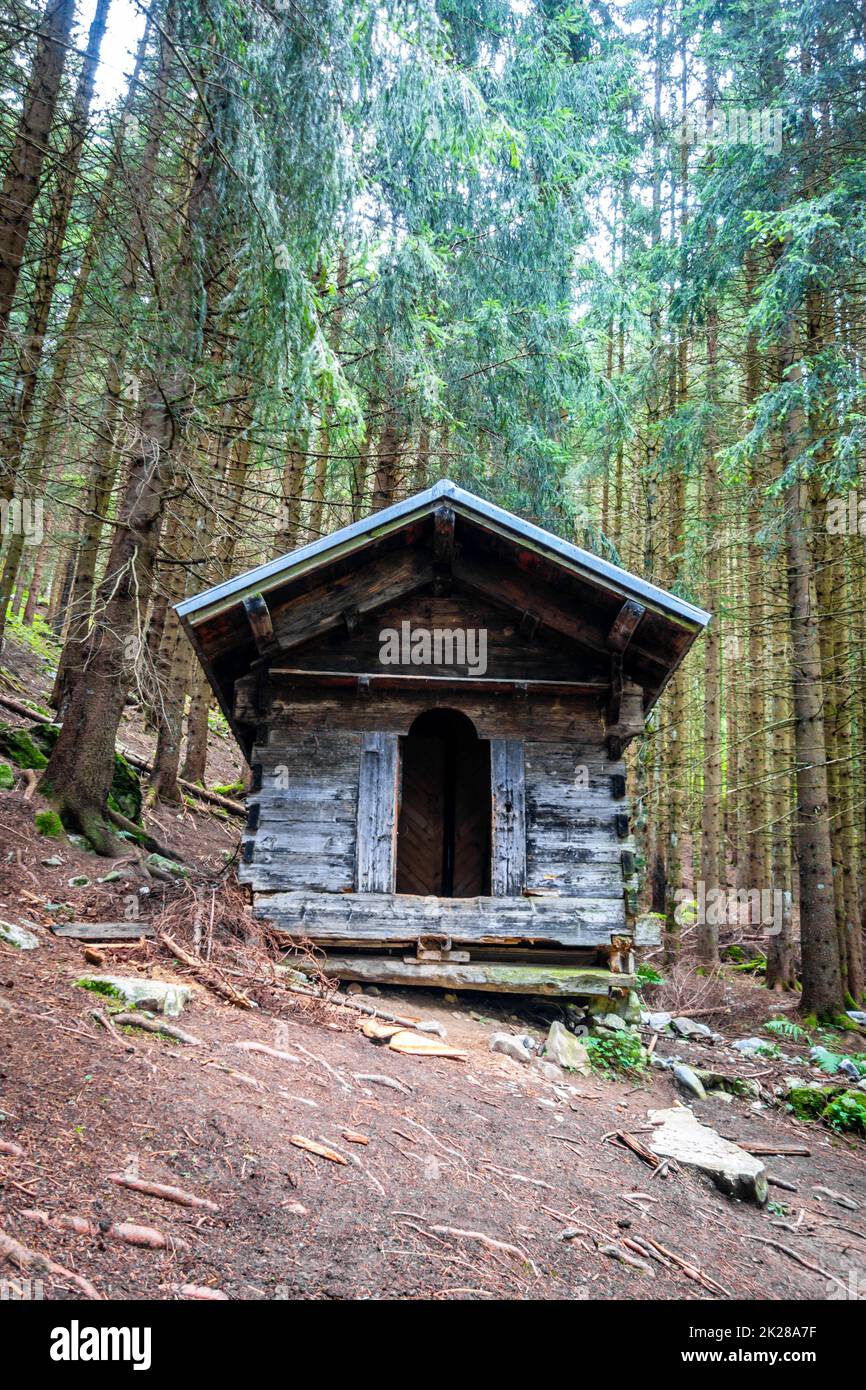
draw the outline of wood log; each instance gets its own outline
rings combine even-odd
[[[334,956],[327,957],[322,968],[325,975],[343,980],[396,985],[434,986],[451,990],[456,989],[534,994],[554,996],[606,996],[612,988],[625,989],[634,988],[635,977],[591,967],[534,966],[527,964],[506,965],[491,963],[473,963],[463,965],[447,962],[422,962],[410,965],[398,958],[382,956]]]

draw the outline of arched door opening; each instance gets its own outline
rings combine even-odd
[[[401,742],[401,794],[397,833],[396,891],[400,893],[455,897],[487,896],[490,892],[490,855],[492,808],[489,741],[479,739],[471,720],[457,711],[437,708],[419,715]]]

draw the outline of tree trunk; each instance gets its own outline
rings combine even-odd
[[[34,210],[41,184],[41,177],[68,47],[75,6],[74,0],[47,0],[46,9],[39,26],[37,46],[20,121],[0,192],[0,351],[5,345],[12,308]]]

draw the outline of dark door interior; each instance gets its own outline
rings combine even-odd
[[[491,785],[489,741],[478,739],[470,719],[454,710],[432,710],[418,717],[401,743],[402,780],[397,842],[396,892],[451,897],[485,896],[490,894]]]

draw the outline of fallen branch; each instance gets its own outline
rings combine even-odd
[[[123,1026],[133,1026],[151,1033],[164,1035],[189,1046],[201,1046],[201,1040],[175,1026],[161,1019],[151,1019],[137,1013],[118,1013],[113,1016],[114,1023]]]
[[[127,1038],[123,1038],[117,1031],[109,1015],[99,1008],[95,1008],[90,1011],[92,1017],[103,1026],[113,1041],[128,1053],[135,1053],[134,1044]],[[130,1015],[138,1025],[140,1021],[135,1015]]]
[[[247,995],[222,978],[214,966],[208,965],[179,945],[175,939],[166,932],[156,927],[156,937],[165,950],[184,963],[203,984],[237,1007],[245,1009],[252,1009],[254,1005]]]
[[[291,1135],[288,1140],[292,1145],[305,1151],[324,1158],[331,1162],[342,1165],[347,1165],[348,1161],[345,1157],[329,1147],[299,1135]]]
[[[109,1173],[108,1180],[120,1186],[132,1191],[170,1201],[182,1206],[200,1208],[214,1212],[219,1210],[218,1206],[208,1199],[197,1196],[175,1186],[130,1177],[121,1173]]]
[[[540,1277],[540,1271],[527,1252],[516,1246],[493,1238],[481,1232],[461,1229],[443,1225],[434,1225],[427,1228],[435,1235],[474,1240],[493,1251],[507,1254],[527,1264],[531,1269],[536,1278]]]
[[[52,1215],[39,1210],[27,1209],[19,1213],[21,1217],[53,1230],[68,1231],[93,1238],[99,1236],[115,1239],[139,1247],[154,1249],[189,1249],[188,1244],[182,1240],[168,1236],[152,1228],[128,1222],[114,1223],[104,1226],[88,1218],[68,1214]]]
[[[84,1297],[96,1301],[101,1301],[101,1296],[96,1289],[87,1279],[60,1265],[42,1253],[31,1250],[0,1229],[0,1260],[9,1260],[24,1272],[45,1273],[51,1274],[60,1281],[70,1283],[81,1291]]]
[[[753,1240],[771,1247],[783,1253],[800,1265],[826,1279],[834,1282],[847,1291],[849,1286],[838,1278],[822,1268],[810,1262],[796,1251],[780,1242],[756,1234],[742,1237],[746,1239]]]
[[[354,1079],[359,1082],[365,1082],[384,1086],[388,1088],[400,1091],[407,1095],[411,1094],[411,1088],[397,1079],[378,1074],[354,1073]]]

